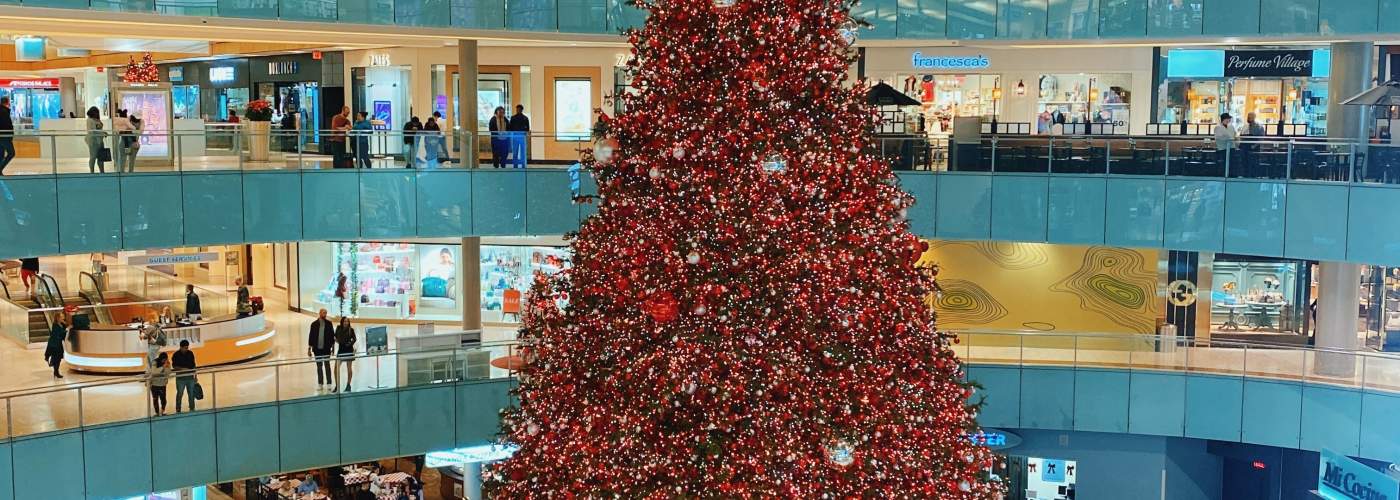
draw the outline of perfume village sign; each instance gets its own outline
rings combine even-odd
[[[1313,72],[1313,50],[1249,50],[1247,51],[1226,51],[1225,56],[1224,77],[1311,77]]]

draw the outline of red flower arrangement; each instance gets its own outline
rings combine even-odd
[[[255,121],[266,122],[271,121],[273,113],[271,105],[265,100],[254,100],[249,102],[245,112],[245,117],[250,121]]]

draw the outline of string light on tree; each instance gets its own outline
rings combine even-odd
[[[955,337],[937,330],[924,299],[934,291],[933,277],[914,266],[928,246],[912,235],[903,216],[912,202],[866,136],[878,117],[865,103],[865,86],[847,84],[855,22],[845,0],[637,0],[649,14],[643,28],[627,33],[633,49],[625,70],[635,91],[620,96],[623,114],[600,118],[606,162],[585,154],[583,164],[597,179],[597,212],[572,236],[573,267],[551,278],[538,277],[526,300],[519,338],[527,345],[517,393],[521,404],[502,415],[503,439],[520,447],[513,457],[484,472],[491,498],[926,498],[961,500],[995,498],[1005,489],[986,472],[997,458],[966,435],[977,432],[972,389],[951,347]]]
[[[151,53],[147,52],[142,55],[142,61],[138,63],[131,56],[122,77],[123,81],[129,83],[153,83],[159,81],[159,73],[158,68],[153,61],[153,57]]]

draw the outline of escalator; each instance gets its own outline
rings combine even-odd
[[[93,306],[92,310],[96,317],[93,318],[93,322],[109,324],[113,323],[109,307],[104,307],[107,303],[98,280],[93,274],[86,272],[80,272],[79,277],[79,295],[86,303],[86,305]]]

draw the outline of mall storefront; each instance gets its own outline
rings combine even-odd
[[[1114,134],[1142,133],[1149,119],[1149,101],[1152,70],[1150,48],[1024,48],[1006,49],[949,47],[895,48],[874,47],[866,49],[864,60],[865,75],[872,83],[885,82],[920,102],[917,112],[908,113],[906,131],[920,131],[932,138],[949,137],[955,117],[981,117],[984,124],[991,121],[1011,125],[1010,133],[1044,134],[1073,132],[1076,124],[1105,124],[1095,131]]]
[[[1223,113],[1229,113],[1241,123],[1253,112],[1258,123],[1265,126],[1265,135],[1286,136],[1325,136],[1327,127],[1328,79],[1330,72],[1330,49],[1303,47],[1282,49],[1230,49],[1166,48],[1162,50],[1164,77],[1159,80],[1157,110],[1150,133],[1183,132],[1180,127],[1168,128],[1171,124],[1201,125],[1187,128],[1183,133],[1207,135]]]

